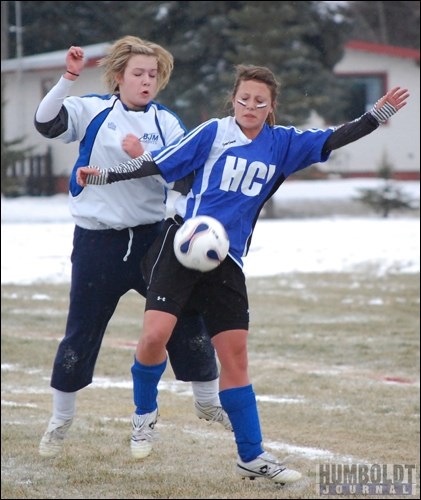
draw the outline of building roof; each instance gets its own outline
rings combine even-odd
[[[48,69],[62,68],[65,63],[65,60],[68,49],[22,57],[21,60],[14,58],[16,59],[1,60],[1,73],[13,72],[19,69],[26,71]],[[84,47],[85,57],[85,67],[94,66],[99,59],[106,55],[107,48],[112,44],[107,42],[86,46]]]
[[[420,61],[420,50],[396,46],[387,45],[369,42],[358,40],[350,40],[345,46],[346,49],[350,49],[363,52],[368,52],[383,55],[401,58],[405,58],[412,59],[416,61]]]

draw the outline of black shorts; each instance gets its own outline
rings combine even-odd
[[[170,313],[178,317],[183,309],[192,310],[202,314],[210,337],[214,336],[223,331],[237,329],[248,329],[249,323],[248,298],[243,270],[228,256],[214,271],[202,272],[189,269],[180,264],[175,255],[173,248],[173,240],[179,224],[171,218],[164,223],[164,230],[151,247],[142,262],[141,270],[148,287],[145,310],[157,310]]]

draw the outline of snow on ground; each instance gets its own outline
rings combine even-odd
[[[358,270],[370,270],[379,274],[390,272],[420,273],[420,226],[418,217],[390,217],[386,219],[374,216],[367,217],[350,217],[331,215],[326,217],[291,219],[262,219],[258,221],[244,269],[247,276],[268,276],[280,273],[301,272],[352,272]],[[59,283],[70,282],[70,254],[72,245],[73,223],[67,207],[67,195],[59,194],[51,197],[22,197],[10,199],[1,198],[1,224],[2,283],[28,284],[35,281]],[[377,188],[382,180],[374,179],[352,179],[348,180],[308,181],[293,181],[285,183],[275,195],[275,203],[300,200],[304,203],[331,200],[349,200],[356,196],[357,190],[364,187]],[[419,203],[420,193],[420,183],[415,181],[401,182],[402,190]]]

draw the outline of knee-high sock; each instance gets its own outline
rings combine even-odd
[[[209,381],[192,381],[191,383],[195,401],[203,404],[208,405],[220,406],[219,396],[218,394],[219,378]]]
[[[161,377],[165,370],[167,362],[167,360],[158,365],[142,365],[136,358],[131,369],[133,381],[134,404],[136,408],[135,412],[139,415],[153,412],[157,407],[157,401],[158,391],[157,387]]]
[[[227,413],[232,424],[239,456],[244,462],[248,462],[254,459],[264,451],[262,447],[262,437],[255,395],[251,384],[247,386],[224,390],[219,393],[221,403],[223,408]]]
[[[64,392],[53,388],[53,416],[55,420],[67,420],[73,418],[75,414],[76,410],[76,398],[77,392]]]

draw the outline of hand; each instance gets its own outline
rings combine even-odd
[[[133,134],[127,134],[122,142],[122,148],[131,158],[135,158],[142,155],[145,151],[141,143],[138,138]]]
[[[80,167],[77,169],[76,178],[77,184],[78,184],[83,187],[87,187],[87,179],[88,175],[92,175],[96,176],[100,175],[100,170],[94,167],[84,166],[86,167]]]
[[[379,99],[375,105],[375,109],[380,109],[386,102],[393,106],[397,110],[398,110],[405,106],[407,103],[406,101],[410,94],[407,89],[402,89],[401,87],[397,86],[388,91],[381,99]]]
[[[84,65],[84,52],[82,48],[77,46],[71,46],[68,51],[66,57],[66,68],[72,72],[72,73],[79,74],[82,72]]]

